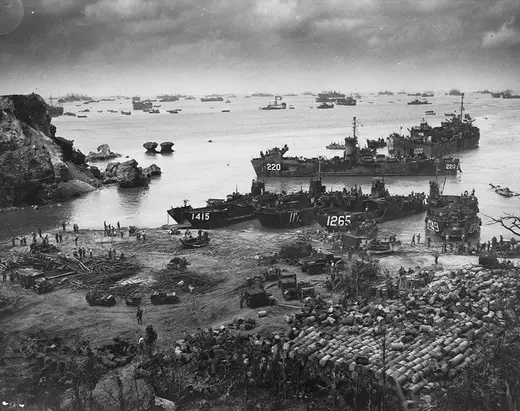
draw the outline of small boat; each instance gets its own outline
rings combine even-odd
[[[154,108],[158,108],[162,106],[160,104],[158,105],[153,105]]]
[[[425,111],[425,114],[428,115],[434,115],[436,114],[435,111],[431,110],[429,110]]]
[[[87,118],[87,116],[85,115],[77,115],[77,118]]]
[[[229,113],[230,111],[230,109],[223,109],[222,112],[225,113]]]
[[[456,117],[456,114],[454,113],[445,113],[443,114],[447,117]]]
[[[503,196],[508,197],[518,196],[519,194],[512,191],[507,187],[503,188],[499,185],[494,185],[490,183],[489,184],[494,191],[498,194]]]
[[[173,114],[179,114],[177,113],[181,110],[177,109],[172,109],[174,110],[166,110],[168,113]]]
[[[131,115],[131,111],[121,111],[121,114],[124,115]]]
[[[294,105],[289,105],[288,108],[290,109],[294,109],[295,108]]]
[[[330,144],[326,146],[326,149],[333,150],[345,150],[346,148],[345,144],[337,143],[335,142],[331,142]]]
[[[334,108],[334,104],[332,103],[328,103],[324,102],[316,107],[318,109],[330,109]]]
[[[194,237],[190,237],[186,239],[182,238],[178,239],[181,243],[183,248],[192,249],[196,249],[205,247],[210,244],[209,243],[209,238],[207,239],[203,238],[205,237],[200,238]]]
[[[148,113],[151,114],[156,114],[160,113],[160,111],[156,109],[151,109],[153,110],[149,110]]]

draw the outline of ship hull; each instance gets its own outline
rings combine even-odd
[[[458,160],[452,159],[439,159],[437,164],[435,160],[424,161],[404,161],[392,163],[378,163],[350,164],[346,162],[338,161],[321,162],[321,166],[318,159],[304,160],[300,160],[296,158],[287,159],[287,158],[267,160],[260,158],[251,159],[252,164],[257,176],[282,178],[280,177],[308,177],[317,174],[319,170],[322,177],[337,176],[424,176],[447,175],[456,175],[459,169],[459,165]]]
[[[309,225],[315,220],[316,209],[315,206],[298,210],[285,210],[281,211],[275,210],[259,210],[255,212],[255,215],[258,219],[263,227],[270,228],[284,228],[289,229],[294,228],[298,228]]]
[[[229,208],[221,210],[195,209],[190,210],[183,213],[184,218],[195,228],[208,229],[220,228],[246,221],[252,220],[256,218],[252,207],[242,207],[238,208]]]
[[[478,236],[480,233],[481,220],[477,217],[469,219],[459,226],[453,226],[447,221],[437,216],[427,216],[425,219],[425,223],[426,233],[440,237],[444,240],[448,234],[448,240],[461,240],[463,235],[467,238]]]
[[[423,154],[427,157],[441,157],[450,154],[456,153],[461,151],[473,149],[478,147],[480,136],[473,136],[471,137],[456,139],[456,138],[450,141],[438,143],[423,143],[411,141],[407,139],[392,139],[392,143],[389,146],[389,154],[407,154],[411,152],[415,154]]]
[[[178,224],[183,224],[186,220],[184,213],[187,212],[191,211],[193,209],[190,205],[186,206],[174,207],[166,211]]]

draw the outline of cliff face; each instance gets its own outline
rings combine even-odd
[[[16,95],[0,96],[0,207],[32,205],[66,200],[93,190],[100,185],[85,163],[85,155],[74,149],[71,141],[55,136],[56,128],[51,122],[47,104],[38,94]]]

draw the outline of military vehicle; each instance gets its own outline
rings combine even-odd
[[[263,272],[265,281],[275,281],[279,280],[281,274],[281,270],[279,267],[275,266],[271,266],[271,267]]]
[[[90,306],[112,306],[116,304],[115,298],[112,294],[104,293],[99,290],[89,290],[86,295],[86,299]]]
[[[44,278],[38,278],[37,280],[36,278],[33,288],[38,294],[41,294],[52,291],[54,288],[52,282]]]
[[[142,301],[142,296],[138,295],[133,295],[125,298],[126,305],[131,306],[140,306]]]
[[[297,279],[296,274],[287,274],[281,276],[278,282],[278,286],[281,290],[283,296],[285,300],[297,299],[298,297]]]
[[[155,292],[150,295],[150,299],[151,303],[156,305],[169,304],[176,304],[180,302],[180,300],[178,296],[177,296],[175,292]]]
[[[251,308],[257,308],[263,306],[268,306],[275,305],[276,302],[273,296],[265,291],[265,289],[261,288],[248,288],[242,292],[241,298],[245,300],[247,306]]]

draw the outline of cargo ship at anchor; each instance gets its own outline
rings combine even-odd
[[[444,240],[459,240],[480,234],[482,221],[478,216],[479,211],[477,198],[474,194],[474,189],[471,193],[465,192],[460,195],[443,195],[439,188],[438,181],[430,181],[430,193],[427,202],[427,215],[425,219],[425,227],[427,232],[439,236]]]
[[[440,127],[433,127],[423,120],[419,126],[415,126],[410,129],[410,136],[402,136],[396,133],[393,134],[388,137],[388,152],[393,155],[398,154],[406,155],[415,154],[423,154],[427,157],[441,157],[445,155],[461,151],[478,147],[480,136],[480,132],[479,128],[473,125],[474,120],[469,115],[464,113],[464,107],[463,102],[464,96],[463,92],[461,96],[460,114],[457,116],[451,116],[441,123]]]
[[[456,175],[460,169],[459,158],[428,158],[423,154],[404,157],[388,157],[381,154],[375,156],[359,148],[358,140],[356,136],[356,117],[354,117],[353,126],[353,136],[345,138],[345,149],[342,157],[337,156],[330,159],[291,157],[283,157],[289,149],[287,145],[281,148],[273,148],[264,153],[260,151],[260,157],[253,158],[251,162],[257,176],[278,178],[285,177],[310,177],[320,172],[322,177],[333,176],[417,176]]]

